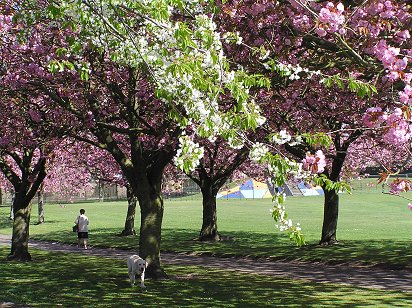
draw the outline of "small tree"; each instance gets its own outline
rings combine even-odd
[[[218,138],[214,143],[210,142],[204,141],[205,154],[196,168],[193,172],[186,173],[201,189],[203,201],[203,222],[199,236],[199,240],[204,241],[219,241],[221,238],[218,231],[217,220],[217,216],[216,197],[218,192],[228,180],[239,166],[248,158],[248,149],[244,147],[238,150],[231,149],[227,143],[222,138]]]
[[[0,135],[2,136],[0,142],[0,170],[12,186],[15,193],[12,206],[13,208],[13,228],[11,252],[8,258],[11,260],[30,260],[31,256],[28,250],[29,229],[31,212],[31,201],[35,196],[46,175],[46,162],[54,147],[53,140],[44,131],[39,123],[38,119],[31,109],[27,110],[20,100],[11,98],[3,92],[0,101],[0,110],[3,117],[0,118]],[[13,121],[9,120],[11,117]]]

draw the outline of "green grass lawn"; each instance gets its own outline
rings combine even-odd
[[[407,307],[412,305],[412,295],[408,293],[385,291],[339,285],[313,283],[302,281],[219,270],[212,270],[199,267],[167,266],[166,269],[172,279],[161,281],[146,281],[147,291],[142,291],[139,286],[130,287],[124,260],[119,260],[75,254],[56,253],[33,250],[33,262],[20,263],[0,261],[0,302],[9,301],[34,307],[143,307],[327,307]],[[0,255],[6,255],[9,249],[0,246]]]
[[[303,247],[296,247],[288,239],[287,235],[276,230],[269,211],[272,206],[271,201],[266,199],[254,200],[222,200],[218,202],[218,226],[222,235],[229,236],[231,240],[215,243],[205,243],[192,240],[198,235],[202,221],[201,200],[166,200],[162,238],[162,251],[267,257],[275,259],[318,261],[337,263],[345,262],[379,264],[396,268],[412,267],[411,241],[412,221],[412,213],[408,210],[406,200],[392,196],[384,195],[375,190],[370,191],[356,191],[351,195],[341,194],[340,213],[338,227],[338,239],[341,244],[328,247],[319,247],[317,244],[320,238],[323,213],[323,197],[289,197],[286,204],[290,218],[301,223],[308,245]],[[120,248],[137,250],[138,237],[118,237],[124,224],[127,206],[125,201],[114,202],[69,204],[65,208],[50,204],[45,206],[46,224],[35,225],[37,209],[34,205],[30,233],[32,238],[71,243],[76,242],[76,235],[70,231],[80,208],[85,208],[90,220],[90,244],[103,247],[107,246]],[[0,233],[11,234],[11,225],[7,218],[8,207],[0,207]],[[136,216],[136,229],[139,230],[140,216]]]

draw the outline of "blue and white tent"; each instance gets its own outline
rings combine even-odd
[[[266,183],[259,182],[253,179],[248,179],[240,185],[228,190],[222,191],[218,193],[217,198],[224,199],[243,199],[241,198],[251,199],[272,198],[272,195],[268,186]]]
[[[298,189],[300,190],[303,196],[313,196],[322,195],[324,194],[323,189],[319,186],[311,186],[310,184],[306,184],[303,182],[301,182],[297,184]]]

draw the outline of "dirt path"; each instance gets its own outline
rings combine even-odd
[[[183,264],[210,267],[216,269],[233,270],[239,272],[284,277],[295,279],[300,279],[315,282],[354,285],[362,287],[408,292],[412,292],[412,272],[404,270],[393,270],[365,267],[357,267],[342,265],[325,265],[313,263],[285,262],[275,261],[271,261],[263,259],[254,260],[245,258],[228,258],[205,256],[197,256],[182,254],[162,253],[161,257],[164,264],[170,264],[179,265]],[[92,248],[88,250],[79,250],[76,246],[56,243],[35,241],[31,240],[29,244],[32,248],[51,251],[58,251],[114,258],[125,259],[132,252],[113,249]],[[10,236],[0,235],[0,245],[10,245]]]

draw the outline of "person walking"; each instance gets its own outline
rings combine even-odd
[[[87,249],[88,239],[88,230],[89,220],[87,216],[85,215],[85,211],[84,209],[80,209],[80,214],[76,219],[74,223],[77,225],[78,241],[78,248],[82,248]]]

